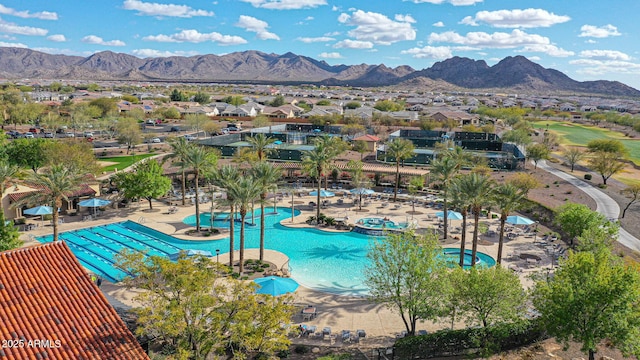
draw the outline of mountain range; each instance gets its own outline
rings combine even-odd
[[[553,92],[595,94],[611,96],[640,97],[640,91],[617,81],[591,81],[579,82],[556,70],[544,68],[522,56],[508,57],[489,67],[485,61],[459,57],[455,57],[436,63],[428,69],[416,70],[409,66],[388,67],[384,65],[333,65],[304,56],[288,53],[281,55],[252,51],[237,52],[219,56],[211,54],[187,57],[174,56],[142,59],[131,55],[109,51],[99,52],[87,57],[49,54],[23,48],[0,47],[0,76],[9,79],[60,79],[97,81],[104,80],[135,81],[206,82],[238,82],[260,84],[308,84],[370,87],[387,86],[421,86],[431,90],[498,89],[520,92],[553,93]]]

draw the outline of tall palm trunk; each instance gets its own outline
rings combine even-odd
[[[466,228],[467,214],[467,210],[463,208],[462,213],[462,232],[461,237],[460,254],[459,264],[463,269],[464,265],[465,250],[466,236]]]
[[[240,218],[241,222],[240,227],[240,233],[239,256],[239,274],[242,275],[244,268],[244,255],[245,233],[245,221],[247,210],[245,206],[240,206]]]
[[[500,224],[499,243],[497,257],[497,264],[501,264],[502,254],[503,250],[504,236],[504,232],[506,220],[506,213],[503,213],[500,219]]]
[[[400,177],[399,172],[399,168],[400,162],[398,161],[396,161],[396,172],[395,185],[393,201],[395,203],[397,199],[397,195],[399,187],[399,181]]]
[[[317,197],[316,208],[317,206],[316,215],[316,223],[319,223],[320,213],[320,200],[321,182],[321,178],[322,180],[321,173],[321,167],[318,167],[317,170],[318,174],[317,193]]]
[[[259,254],[259,258],[261,261],[264,260],[265,237],[265,208],[264,204],[266,199],[266,193],[262,193],[260,196],[261,201],[260,202],[260,212],[261,210],[260,219],[260,237]],[[274,207],[274,211],[275,213],[275,209]]]
[[[444,194],[443,203],[443,209],[444,229],[444,239],[447,240],[448,238],[448,206],[446,190],[445,190]]]
[[[200,220],[199,199],[199,170],[196,169],[195,172],[195,202],[196,222],[196,231],[199,232],[200,230]]]
[[[182,201],[182,205],[185,206],[186,206],[186,172],[183,167],[181,177],[181,183]]]
[[[234,256],[235,246],[234,242],[235,238],[235,209],[233,205],[230,205],[230,245],[229,256],[230,260],[229,264],[232,270],[233,270],[234,262]]]
[[[62,200],[58,198],[56,198],[53,205],[52,214],[53,239],[53,241],[57,241],[58,239],[58,225],[59,217],[58,208],[60,208],[62,204]]]
[[[474,213],[473,212],[474,220],[474,226],[472,242],[472,253],[471,266],[475,266],[476,262],[477,249],[478,241],[478,230],[479,224],[480,208],[477,208],[473,209]]]

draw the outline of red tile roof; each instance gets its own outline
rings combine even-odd
[[[21,360],[26,359],[149,359],[132,334],[67,246],[64,242],[54,242],[0,253],[0,342],[0,359]]]
[[[373,135],[366,134],[354,139],[354,141],[358,141],[375,142],[379,142],[381,139]]]
[[[71,193],[67,194],[68,198],[87,196],[91,196],[96,194],[96,191],[87,184],[82,184],[79,189]],[[36,190],[24,192],[14,193],[8,194],[8,196],[13,203],[18,201],[28,194],[37,191],[47,191],[43,188],[31,184],[28,186],[35,188]]]

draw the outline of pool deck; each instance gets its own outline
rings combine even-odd
[[[385,307],[371,302],[363,297],[345,296],[312,290],[301,286],[295,294],[295,303],[301,307],[311,305],[317,307],[317,317],[304,321],[299,313],[293,319],[296,324],[316,325],[318,329],[329,326],[335,334],[345,330],[351,330],[352,334],[359,329],[366,330],[367,338],[362,344],[343,344],[338,340],[333,346],[383,347],[391,345],[405,327],[400,317]],[[82,215],[64,216],[64,222],[58,226],[61,232],[122,221],[131,220],[176,237],[189,240],[211,240],[228,236],[226,232],[214,237],[194,237],[184,234],[190,227],[182,223],[182,219],[194,213],[194,205],[177,206],[177,212],[169,214],[169,205],[156,201],[153,210],[149,212],[147,201],[124,209],[110,209],[95,219],[84,221]],[[352,224],[362,217],[387,217],[395,222],[416,221],[419,227],[435,227],[439,221],[435,216],[437,209],[416,205],[414,213],[412,206],[405,202],[399,203],[397,209],[392,202],[384,206],[381,200],[372,200],[362,206],[362,210],[353,205],[353,200],[343,197],[328,198],[332,203],[321,209],[322,213],[335,218],[343,218]],[[519,275],[524,286],[529,288],[533,282],[530,275],[544,276],[553,271],[553,259],[547,254],[550,246],[559,247],[551,242],[540,243],[540,238],[530,234],[521,234],[513,239],[505,240],[502,265],[513,270]],[[301,214],[281,221],[284,226],[300,228],[315,228],[326,231],[342,231],[335,228],[309,225],[305,222],[309,216],[315,216],[315,209],[307,204],[316,200],[315,196],[304,195],[293,199],[295,208],[301,210]],[[129,306],[137,306],[133,300],[137,291],[129,290],[120,285],[103,282],[102,290],[118,301]],[[496,258],[498,237],[482,236],[477,250]],[[26,246],[38,243],[33,237],[51,234],[51,226],[40,226],[34,230],[20,233]],[[279,268],[286,267],[288,259],[284,254],[275,251],[265,250],[265,260],[272,262]],[[460,242],[454,238],[461,234],[457,229],[462,221],[452,221],[452,238],[441,242],[443,247],[459,247]],[[314,337],[293,338],[291,342],[327,346],[330,342]],[[434,324],[429,322],[420,322],[417,328],[432,331],[449,327],[449,323]],[[498,219],[480,219],[492,230],[497,231]],[[258,249],[247,249],[244,254],[247,259],[258,258]],[[281,207],[291,207],[291,198],[284,197],[276,203]],[[468,221],[467,250],[471,247],[472,221]],[[228,254],[219,254],[220,262],[228,262]],[[535,262],[523,255],[537,255],[541,260]],[[200,209],[208,212],[210,204],[203,204]],[[336,204],[337,198],[343,198],[344,204]],[[540,234],[547,230],[539,227]]]

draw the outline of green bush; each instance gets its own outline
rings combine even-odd
[[[592,180],[592,175],[590,174],[585,174],[584,177],[585,180],[590,180],[588,181]]]
[[[307,346],[303,345],[296,345],[294,348],[294,352],[297,354],[305,354],[309,352],[310,350],[311,349]]]

